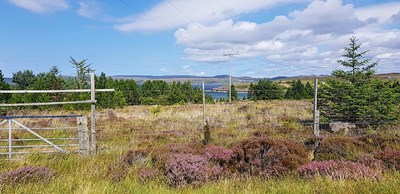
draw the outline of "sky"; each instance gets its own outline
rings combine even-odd
[[[13,72],[29,69],[35,73],[46,72],[53,66],[58,66],[63,75],[74,75],[75,70],[68,61],[70,57],[80,60],[87,59],[97,73],[104,72],[108,75],[186,75],[209,76],[228,74],[230,64],[233,76],[265,77],[330,74],[334,69],[345,69],[336,62],[344,53],[343,48],[348,45],[350,37],[356,36],[362,45],[362,50],[369,50],[365,57],[380,63],[376,68],[377,73],[385,73],[400,72],[400,0],[145,0],[0,0],[0,69],[6,77],[11,77]],[[238,54],[231,57],[223,55],[230,53]]]

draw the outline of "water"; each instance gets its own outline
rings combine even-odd
[[[205,93],[210,95],[215,99],[213,100],[218,100],[222,98],[228,98],[228,92],[213,92],[209,91],[211,92],[207,92]],[[207,83],[209,84],[205,84],[205,90],[211,90],[215,88],[217,88],[223,86],[223,84],[215,83]],[[247,99],[247,93],[238,93],[238,95],[239,99],[243,99],[245,96]],[[198,88],[196,87],[202,88],[201,84],[193,84],[193,88],[194,87]]]
[[[228,93],[226,92],[207,92],[205,93],[210,95],[215,99],[213,100],[218,100],[222,98],[228,98]],[[247,99],[247,93],[238,93],[238,95],[239,99],[243,99],[243,97],[246,97]]]

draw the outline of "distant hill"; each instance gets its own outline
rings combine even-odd
[[[229,75],[204,76],[182,75],[165,75],[161,76],[143,75],[115,75],[111,78],[118,79],[132,79],[138,82],[138,83],[142,83],[147,80],[163,80],[168,82],[177,81],[190,81],[193,83],[203,83],[201,82],[210,83],[219,83],[224,84],[228,83],[228,81]],[[246,83],[255,82],[262,78],[254,78],[246,76],[240,77],[236,77],[232,76],[232,81],[235,83]]]
[[[4,79],[6,83],[13,84],[12,79],[13,78],[7,78],[5,77]]]
[[[146,75],[115,75],[110,77],[114,79],[131,79],[136,81],[140,84],[147,80],[163,80],[169,82],[175,81],[179,81],[183,82],[186,81],[190,81],[194,84],[207,83],[228,84],[229,75],[204,76],[182,75],[164,75],[160,76]],[[269,79],[273,81],[280,81],[285,82],[299,79],[303,82],[311,82],[317,78],[322,81],[332,77],[329,75],[300,75],[298,76],[294,76],[290,77],[286,76],[280,76],[269,78],[256,78],[247,76],[243,76],[239,77],[232,76],[232,82],[236,84],[240,83],[247,84],[245,83],[257,82],[261,79]],[[376,74],[375,77],[379,79],[390,80],[400,80],[400,73],[388,73],[386,74]],[[6,77],[4,82],[14,85],[11,78]]]

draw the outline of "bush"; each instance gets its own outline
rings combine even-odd
[[[153,179],[158,175],[159,175],[159,171],[157,169],[151,168],[141,168],[143,169],[139,169],[138,173],[139,179],[140,181],[145,182],[146,182]]]
[[[385,151],[380,151],[376,153],[375,153],[374,157],[377,159],[382,160],[386,167],[387,167],[390,169],[396,170],[400,170],[400,150],[388,149],[383,150]]]
[[[352,162],[348,161],[336,160],[328,160],[326,161],[314,161],[299,167],[298,172],[299,175],[305,178],[310,178],[318,176],[329,177],[333,179],[368,179],[379,180],[381,177],[381,175],[372,169],[359,163]]]
[[[374,157],[373,155],[368,155],[370,154],[360,157],[357,161],[357,163],[359,163],[375,170],[379,172],[383,172],[387,170],[388,170],[383,161],[375,158]]]
[[[348,137],[337,136],[334,136],[323,139],[318,147],[315,152],[315,160],[338,160],[342,159],[355,161],[361,156],[372,151],[371,147],[364,143],[355,139]]]
[[[169,144],[165,146],[160,148],[160,147],[153,148],[150,152],[151,154],[152,161],[156,166],[160,170],[164,168],[167,161],[170,157],[171,155],[176,154],[189,154],[202,155],[204,150],[203,149],[204,146],[199,144]]]
[[[205,149],[204,154],[207,159],[212,162],[214,162],[220,165],[221,166],[223,166],[229,163],[230,160],[235,157],[235,152],[234,154],[233,150],[224,148],[219,146],[210,146]]]
[[[206,158],[198,155],[186,154],[173,154],[166,163],[165,166],[166,175],[168,180],[169,185],[177,187],[181,187],[190,184],[197,186],[201,185],[207,180],[209,171],[210,171]]]
[[[109,166],[108,169],[107,175],[110,179],[115,181],[119,181],[126,177],[126,176],[128,172],[128,168],[136,164],[144,164],[147,160],[147,153],[141,150],[133,150],[135,151],[130,151],[121,157],[120,157],[116,163]]]
[[[45,167],[40,167],[27,166],[8,172],[6,172],[0,175],[0,185],[4,186],[5,185],[13,185],[23,183],[30,183],[45,182],[50,180],[55,174],[55,173],[52,169]]]
[[[248,174],[253,176],[272,177],[280,176],[285,174],[292,170],[296,170],[298,166],[307,162],[307,157],[308,155],[305,149],[302,145],[289,141],[272,139],[263,137],[255,137],[238,143],[233,149],[235,154],[236,155],[232,162],[233,167],[239,174]]]
[[[378,149],[384,150],[385,148],[396,149],[400,149],[400,138],[392,135],[382,134],[377,134],[371,134],[365,135],[359,138],[359,140],[375,148],[380,148]]]

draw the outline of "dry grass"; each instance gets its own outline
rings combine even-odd
[[[99,154],[88,156],[82,156],[74,154],[57,154],[53,155],[35,154],[11,163],[6,161],[0,162],[0,172],[6,172],[26,165],[35,166],[45,166],[56,170],[57,176],[49,182],[33,184],[24,184],[13,187],[0,188],[0,193],[266,193],[368,193],[373,192],[394,193],[398,187],[400,177],[398,173],[386,175],[380,183],[364,180],[354,180],[336,181],[318,178],[309,181],[290,176],[272,180],[258,179],[251,179],[239,180],[231,179],[210,183],[198,188],[189,187],[182,189],[171,189],[162,178],[155,178],[143,184],[139,179],[136,172],[148,165],[130,167],[125,179],[119,182],[113,181],[106,177],[110,166],[130,150],[145,149],[156,149],[175,143],[201,144],[203,137],[203,114],[202,105],[175,105],[173,106],[134,106],[113,110],[100,110],[97,115],[98,145],[100,149]],[[227,147],[242,140],[255,136],[268,136],[273,138],[289,140],[301,143],[312,137],[312,126],[302,124],[300,122],[312,120],[311,101],[277,100],[260,102],[242,101],[231,104],[216,104],[206,105],[206,112],[210,120],[212,144]],[[73,112],[57,111],[22,111],[12,113],[18,115],[39,115],[90,114],[84,111]],[[58,121],[53,120],[42,124],[54,126],[60,125],[65,126],[75,124],[72,120]],[[41,125],[38,120],[23,120],[27,125],[34,126]],[[383,133],[399,135],[398,127]],[[328,131],[321,134],[328,135]]]

